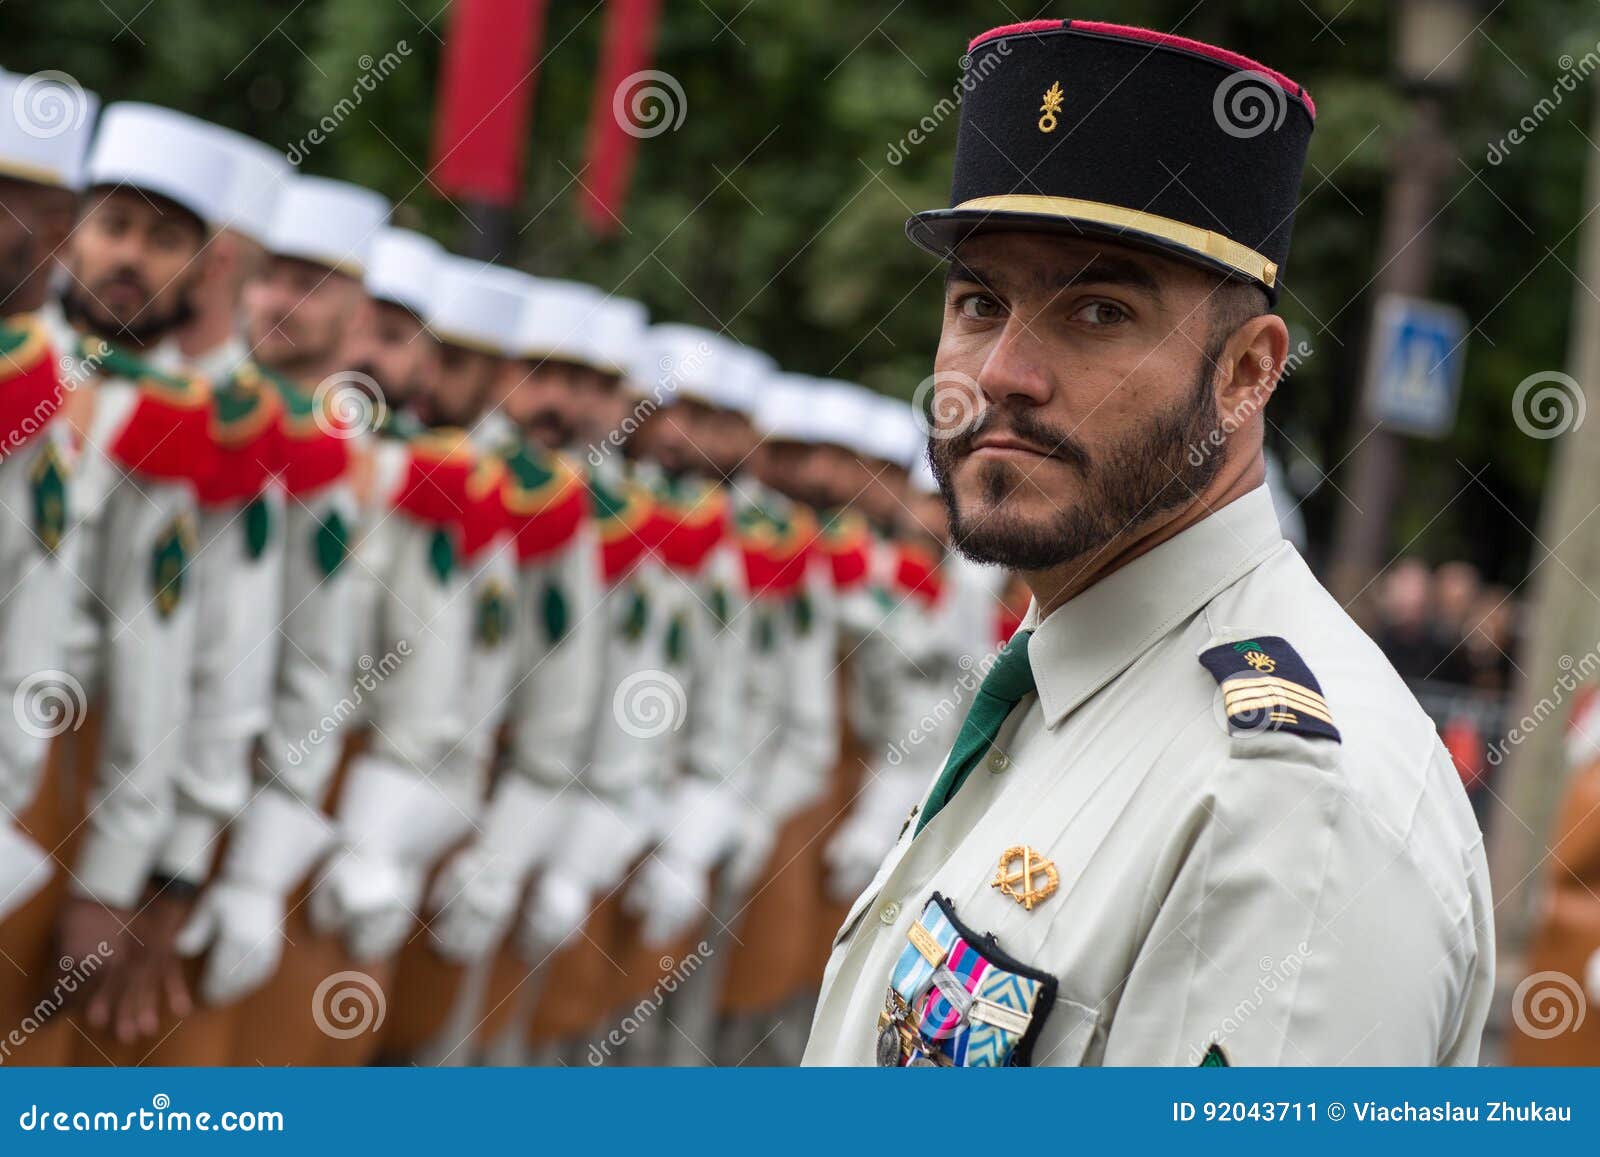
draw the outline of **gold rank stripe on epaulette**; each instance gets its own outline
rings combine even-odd
[[[1321,695],[1303,686],[1275,677],[1232,678],[1223,683],[1224,701],[1229,714],[1261,708],[1281,708],[1291,711],[1303,711],[1331,725],[1333,721],[1325,700]]]
[[[1230,733],[1247,735],[1263,731],[1283,731],[1340,741],[1340,734],[1318,681],[1295,650],[1280,636],[1261,636],[1209,647],[1197,657],[1216,680],[1220,688]]]

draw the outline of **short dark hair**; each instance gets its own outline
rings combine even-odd
[[[1248,321],[1270,311],[1270,302],[1265,292],[1256,284],[1224,277],[1209,296],[1211,307],[1211,323],[1208,346],[1213,360],[1220,356],[1223,346],[1232,333]]]

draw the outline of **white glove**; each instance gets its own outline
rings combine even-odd
[[[909,812],[926,789],[927,776],[922,768],[882,769],[864,786],[855,806],[824,849],[824,859],[828,867],[828,890],[838,902],[850,902],[868,886],[883,860],[893,847]]]
[[[736,896],[747,896],[756,885],[767,866],[776,845],[777,829],[772,820],[762,812],[753,809],[747,811],[738,847],[727,868],[728,884]]]
[[[710,912],[710,872],[737,844],[745,823],[745,809],[731,786],[686,777],[674,783],[666,808],[665,838],[631,884],[623,902],[628,911],[642,919],[642,936],[651,945],[665,945],[674,942]]]
[[[226,1004],[256,990],[274,974],[281,957],[287,897],[333,843],[332,826],[318,810],[286,792],[268,787],[257,794],[233,825],[228,849],[216,881],[202,893],[190,918],[175,941],[179,954],[193,957],[209,949],[200,984],[200,997],[212,1005]]]
[[[0,921],[26,903],[43,888],[53,874],[50,856],[30,838],[7,822],[0,822]]]
[[[365,756],[352,764],[339,802],[338,823],[345,851],[334,859],[310,896],[308,912],[313,929],[324,934],[343,933],[351,954],[369,961],[391,955],[399,948],[420,904],[423,878],[433,862],[464,835],[471,825],[470,801],[453,799],[442,786],[380,758]]]
[[[648,838],[649,825],[636,817],[628,803],[574,794],[563,837],[525,908],[519,938],[524,954],[535,961],[580,928],[602,895],[617,886]]]
[[[671,945],[710,914],[710,877],[706,871],[652,856],[637,873],[623,899],[624,909],[641,920],[640,932],[645,943],[653,948]]]
[[[448,861],[436,879],[428,904],[434,914],[429,924],[430,937],[442,957],[463,963],[482,958],[498,944],[507,930],[530,872],[548,857],[562,829],[568,810],[566,799],[559,791],[535,784],[520,775],[507,777],[500,782],[484,816],[483,830],[473,842]]]

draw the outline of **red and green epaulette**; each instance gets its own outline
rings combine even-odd
[[[215,468],[198,489],[201,502],[210,505],[251,502],[265,490],[273,476],[285,467],[282,397],[255,364],[248,361],[240,365],[227,380],[212,389],[209,430],[216,453]]]
[[[874,539],[869,524],[863,516],[849,510],[841,510],[824,520],[816,540],[817,549],[828,559],[834,590],[844,593],[858,589],[866,583],[870,576]]]
[[[110,458],[129,473],[166,481],[185,481],[204,486],[216,466],[216,450],[211,435],[211,389],[202,378],[166,374],[95,336],[81,339],[75,355],[103,378],[121,378],[132,384],[137,392],[134,407],[106,450]]]
[[[310,494],[344,477],[350,468],[349,439],[352,433],[333,410],[333,393],[320,397],[281,375],[262,370],[263,377],[276,387],[282,406],[283,459],[280,476],[285,491],[293,496]]]
[[[714,483],[705,483],[697,486],[665,488],[657,492],[651,518],[653,526],[644,534],[662,562],[673,570],[688,574],[697,574],[708,555],[728,535],[730,506],[725,489]]]
[[[31,314],[0,319],[0,457],[20,449],[40,433],[61,408],[64,392],[58,374],[57,362],[43,323]]]
[[[506,473],[503,485],[503,504],[507,512],[520,563],[532,563],[565,547],[578,532],[589,512],[590,496],[583,479],[562,457],[523,444],[505,456]]]
[[[602,482],[591,473],[588,483],[590,502],[600,539],[602,576],[607,583],[615,583],[629,574],[653,544],[649,536],[654,529],[651,518],[654,502],[649,490],[642,485],[626,480],[615,486]]]
[[[915,598],[928,607],[937,604],[943,593],[944,579],[940,567],[941,559],[936,552],[923,546],[909,543],[896,544],[891,580],[895,593],[901,598]]]
[[[739,513],[737,526],[749,595],[758,598],[782,598],[791,595],[801,587],[817,534],[817,521],[807,508],[797,507],[785,517],[758,507],[750,507]]]
[[[461,553],[463,560],[470,562],[511,526],[505,499],[505,487],[509,472],[505,463],[499,456],[485,454],[477,458],[466,484],[466,501],[460,521],[461,533]]]
[[[437,528],[463,525],[471,502],[472,484],[480,459],[465,430],[450,428],[429,430],[409,440],[406,476],[394,500],[395,508],[423,524]]]

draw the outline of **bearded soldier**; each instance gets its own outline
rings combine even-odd
[[[1262,407],[1286,364],[1287,327],[1270,311],[1279,291],[1315,105],[1298,83],[1237,54],[1162,33],[1090,22],[1045,20],[990,31],[969,46],[974,76],[962,109],[951,208],[917,214],[907,225],[912,240],[949,261],[943,331],[934,368],[951,405],[935,405],[931,453],[957,545],[971,557],[1022,571],[1034,598],[1024,623],[987,669],[947,759],[836,936],[805,1060],[817,1064],[1002,1066],[1028,1064],[1474,1064],[1493,986],[1492,907],[1480,834],[1451,760],[1401,679],[1284,541],[1264,484]],[[1263,132],[1242,132],[1224,115],[1241,87],[1283,113]]]

